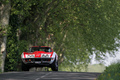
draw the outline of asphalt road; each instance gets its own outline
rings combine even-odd
[[[99,73],[94,73],[80,72],[6,72],[8,73],[4,73],[0,74],[0,80],[94,80],[101,74]]]

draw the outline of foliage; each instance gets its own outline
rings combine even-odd
[[[88,57],[94,53],[96,54],[96,59],[100,60],[101,58],[100,56],[105,54],[107,52],[111,53],[109,54],[114,54],[114,51],[118,49],[120,36],[119,35],[120,31],[119,17],[120,9],[119,5],[120,1],[118,0],[69,0],[71,1],[65,0],[15,0],[11,0],[11,4],[12,8],[11,9],[10,28],[10,32],[8,32],[8,39],[7,50],[8,54],[7,54],[6,64],[10,66],[11,68],[6,67],[6,71],[8,69],[12,70],[16,69],[14,68],[17,64],[15,57],[16,55],[18,60],[20,56],[20,55],[28,46],[37,45],[49,46],[53,48],[59,56],[59,64],[64,65],[68,64],[70,66],[76,66],[79,62],[79,65],[83,65],[84,63],[85,67],[90,61],[90,57]],[[61,66],[62,68],[67,67],[65,66]],[[9,64],[13,63],[13,65]],[[20,34],[17,36],[15,35]]]
[[[118,63],[114,63],[107,67],[105,71],[99,76],[97,80],[120,80],[120,76],[119,78],[120,74],[120,62],[116,62]]]
[[[10,26],[7,30],[8,34],[7,37],[8,35],[7,44],[7,54],[5,64],[6,62],[5,67],[5,71],[16,71],[20,70],[21,66],[20,68],[21,60],[21,53],[27,48],[26,45],[27,47],[27,42],[25,41],[20,40],[22,41],[18,41],[18,37],[16,36],[17,34],[18,24],[15,22],[18,21],[18,17],[15,15],[11,15],[10,22]]]
[[[0,68],[0,74],[2,71],[0,66]],[[0,58],[0,65],[2,61],[1,60]],[[1,58],[1,53],[0,56]]]

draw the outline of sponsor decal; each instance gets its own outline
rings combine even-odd
[[[26,54],[26,58],[35,58],[35,55],[33,54]]]
[[[50,58],[51,54],[41,54],[41,57],[44,58]]]

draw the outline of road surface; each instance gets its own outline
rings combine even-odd
[[[0,74],[0,80],[94,80],[101,74],[99,73],[94,73],[80,72],[8,72]]]

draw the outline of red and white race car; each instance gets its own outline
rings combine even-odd
[[[30,48],[29,52],[23,52],[21,56],[22,62],[22,70],[25,71],[30,71],[28,70],[32,67],[52,67],[50,68],[54,71],[58,71],[58,56],[50,47],[42,46],[34,46]]]

